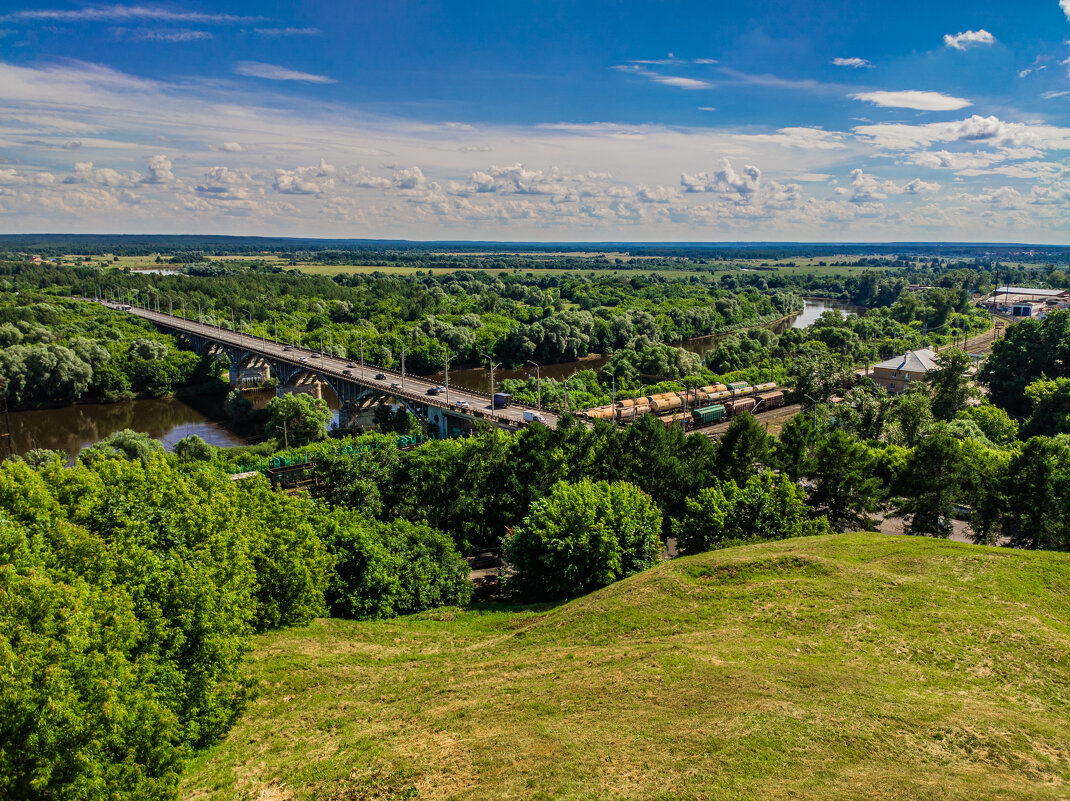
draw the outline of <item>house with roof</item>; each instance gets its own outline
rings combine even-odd
[[[872,367],[870,373],[872,380],[891,394],[899,394],[905,391],[911,381],[925,380],[928,373],[940,369],[935,360],[937,354],[931,349],[926,348],[895,356]]]

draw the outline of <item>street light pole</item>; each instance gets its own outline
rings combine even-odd
[[[540,366],[536,363],[530,360],[525,363],[535,366],[537,373],[537,407],[541,412],[541,375]]]

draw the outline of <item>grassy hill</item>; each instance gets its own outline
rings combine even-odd
[[[726,550],[675,561],[571,603],[540,612],[499,610],[443,611],[390,622],[359,624],[331,620],[259,638],[250,671],[263,685],[262,695],[223,744],[193,762],[184,782],[184,797],[202,799],[648,799],[1066,799],[1070,790],[1070,555],[1017,552],[905,537],[842,535]]]

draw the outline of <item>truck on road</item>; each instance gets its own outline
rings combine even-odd
[[[523,419],[525,423],[538,422],[546,425],[547,423],[545,417],[539,412],[528,411],[526,409],[523,413]]]

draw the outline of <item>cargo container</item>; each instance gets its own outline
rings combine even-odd
[[[695,425],[708,425],[719,421],[725,416],[726,410],[725,406],[721,405],[715,405],[696,409],[692,411],[691,415]]]
[[[681,395],[673,394],[665,397],[654,398],[651,402],[650,407],[656,414],[662,414],[680,409],[683,405],[683,401]]]
[[[739,398],[728,402],[727,401],[726,406],[731,415],[735,416],[747,411],[751,411],[755,405],[755,400],[752,398]]]
[[[746,381],[741,381],[739,382],[732,382],[727,385],[727,389],[732,390],[737,390],[745,388],[749,386]]]
[[[774,409],[784,405],[784,393],[780,391],[763,393],[758,396],[764,409]]]
[[[634,419],[636,419],[643,414],[650,413],[650,405],[637,405],[625,408],[618,409],[618,420],[625,422],[629,422]]]

